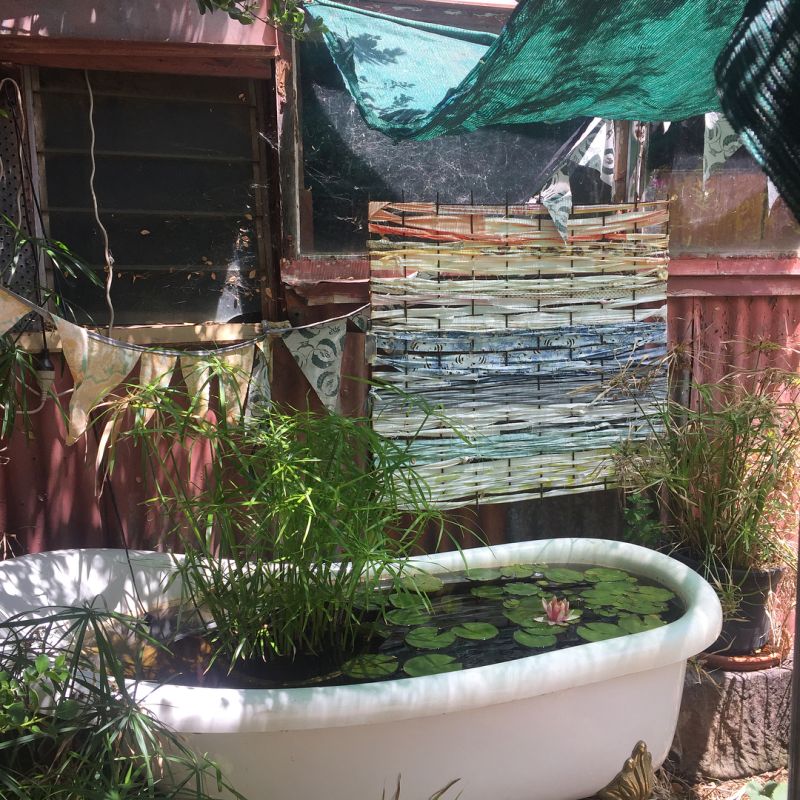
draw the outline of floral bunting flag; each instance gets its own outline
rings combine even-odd
[[[192,401],[195,415],[201,418],[205,417],[209,409],[210,403],[210,385],[211,377],[210,366],[206,357],[187,355],[180,356],[180,369],[190,397]]]
[[[341,377],[341,367],[346,329],[346,319],[341,319],[330,323],[292,330],[282,334],[283,340],[303,373],[325,406],[332,411],[339,411],[339,393]]]
[[[127,377],[139,359],[140,351],[119,345],[96,335],[92,335],[84,328],[52,315],[61,339],[63,355],[73,376],[74,390],[70,400],[66,443],[70,445],[83,435],[88,427],[90,411]]]
[[[253,368],[255,350],[254,346],[240,348],[225,354],[219,358],[226,364],[226,371],[220,374],[220,395],[224,405],[228,422],[232,423],[242,415],[248,386]]]
[[[540,192],[541,202],[548,211],[553,222],[562,239],[566,240],[568,233],[568,226],[569,216],[572,210],[572,194],[568,174],[560,168]]]
[[[352,321],[356,328],[363,332],[367,332],[369,325],[369,317],[368,310],[364,310],[356,313],[351,317]]]
[[[272,353],[270,339],[257,342],[257,352],[249,385],[245,415],[245,422],[248,423],[268,410],[271,404],[271,387]]]
[[[614,184],[615,134],[614,123],[610,120],[603,120],[594,134],[590,134],[584,142],[579,144],[570,159],[579,165],[594,169],[598,172],[601,181],[610,186]]]
[[[705,122],[703,160],[703,185],[704,187],[711,173],[716,170],[742,146],[741,140],[725,117],[717,112],[710,112],[705,114]]]
[[[167,387],[171,381],[177,361],[177,356],[155,351],[147,351],[141,354],[138,384],[142,386],[154,384],[161,388]],[[149,422],[155,412],[155,408],[144,409],[144,423]]]
[[[0,288],[0,335],[4,334],[16,324],[22,318],[32,311],[31,307],[25,304],[12,293]]]
[[[774,205],[779,196],[777,188],[769,177],[767,177],[767,189],[768,207],[768,211],[771,212]]]
[[[590,124],[585,133],[569,154],[566,160],[540,191],[540,197],[562,239],[566,241],[568,234],[568,223],[573,203],[570,179],[575,166],[582,166],[597,170],[601,181],[612,187],[614,181],[615,137],[613,121],[595,118]]]

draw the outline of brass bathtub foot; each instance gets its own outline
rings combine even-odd
[[[631,755],[626,761],[620,773],[604,788],[599,791],[596,796],[597,800],[648,800],[653,793],[655,782],[655,776],[652,764],[652,758],[644,741],[639,741],[634,748]]]

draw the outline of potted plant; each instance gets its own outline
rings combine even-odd
[[[771,368],[757,373],[733,372],[717,383],[694,385],[688,403],[671,399],[655,405],[647,418],[650,433],[643,444],[629,443],[615,455],[617,472],[623,484],[636,498],[633,516],[642,517],[642,498],[653,497],[658,506],[662,525],[662,545],[695,567],[719,592],[726,618],[721,636],[708,650],[739,656],[762,648],[771,634],[767,602],[785,570],[793,567],[794,556],[783,535],[789,523],[796,530],[793,491],[796,484],[800,438],[800,408],[797,403],[797,377]]]

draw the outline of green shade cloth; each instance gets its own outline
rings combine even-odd
[[[305,9],[328,29],[323,35],[334,61],[368,125],[396,139],[431,139],[445,134],[469,132],[485,126],[564,121],[583,116],[650,121],[681,119],[719,108],[712,66],[743,13],[746,0],[528,0],[517,7],[500,36],[395,18],[324,0],[316,0]]]
[[[743,17],[717,62],[716,69],[723,111],[749,151],[763,167],[796,217],[800,222],[800,3],[796,0],[756,0],[749,3]]]

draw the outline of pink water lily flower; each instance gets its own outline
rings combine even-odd
[[[542,603],[545,613],[545,621],[551,625],[557,625],[566,623],[570,617],[569,601],[565,598],[560,600],[555,595],[547,602],[543,597]]]

